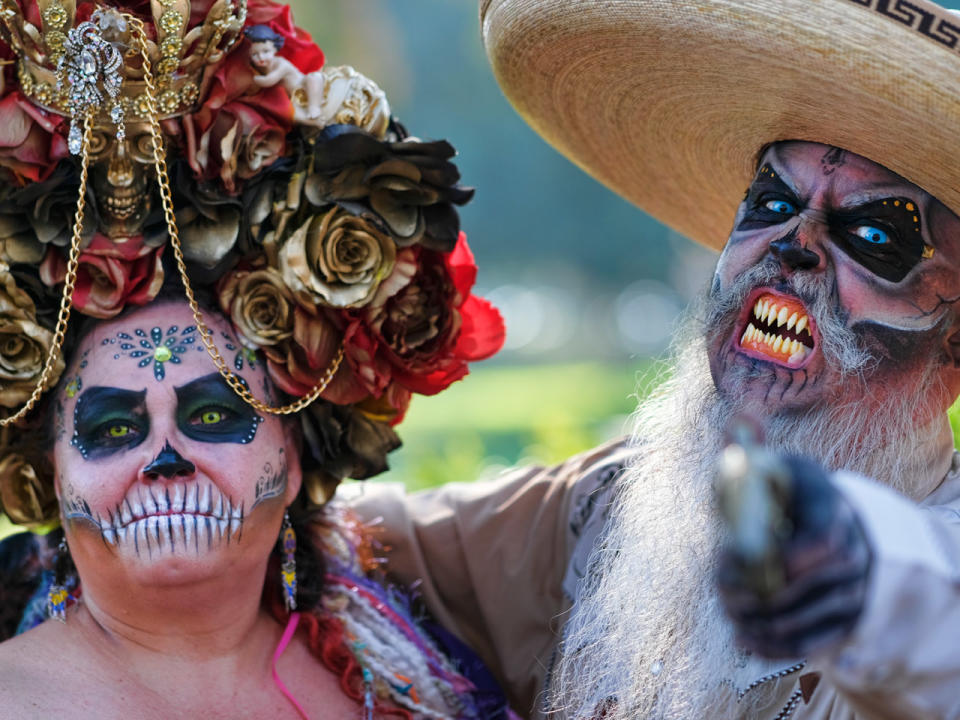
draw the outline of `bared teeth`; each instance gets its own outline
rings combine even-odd
[[[799,363],[805,358],[809,351],[804,345],[800,344],[798,348],[789,356],[788,362],[793,363]]]
[[[753,318],[756,322],[749,322],[740,339],[740,344],[753,343],[759,350],[760,344],[765,345],[764,351],[772,355],[789,356],[788,363],[799,364],[812,350],[799,340],[786,336],[786,331],[792,331],[797,337],[805,331],[808,335],[812,335],[809,325],[809,317],[801,310],[793,311],[788,304],[780,304],[770,297],[757,299],[752,309]],[[785,332],[778,329],[786,326]],[[764,327],[769,328],[770,332],[765,331]]]

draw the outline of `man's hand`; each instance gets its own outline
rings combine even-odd
[[[739,641],[747,648],[769,657],[800,658],[842,640],[850,633],[863,610],[871,561],[870,547],[854,510],[832,483],[824,470],[813,461],[787,456],[783,461],[788,473],[785,529],[775,541],[774,551],[783,581],[770,593],[761,592],[753,581],[756,570],[732,543],[724,549],[719,566],[718,585],[727,612],[735,624]]]

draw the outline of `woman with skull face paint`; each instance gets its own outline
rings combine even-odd
[[[489,673],[464,644],[414,611],[410,595],[379,577],[376,538],[343,508],[327,502],[341,479],[381,473],[412,393],[434,394],[466,374],[468,363],[496,353],[503,341],[503,323],[493,306],[470,293],[476,269],[455,209],[473,194],[459,185],[449,143],[414,140],[392,119],[382,91],[350,68],[325,68],[330,77],[351,78],[323,107],[339,102],[330,122],[296,123],[308,98],[257,78],[250,47],[269,35],[286,64],[309,76],[324,67],[323,53],[291,22],[288,8],[253,0],[213,17],[205,5],[114,8],[26,0],[21,15],[4,17],[0,35],[25,68],[0,100],[0,114],[32,108],[31,140],[46,160],[33,169],[17,158],[0,157],[4,183],[0,212],[18,219],[0,242],[0,432],[0,503],[9,520],[50,531],[47,536],[14,535],[1,545],[3,633],[18,636],[0,645],[0,707],[18,717],[221,716],[328,718],[509,718],[511,714]],[[38,212],[31,199],[55,189],[78,203],[69,218]],[[41,49],[57,46],[62,61],[50,65]],[[51,77],[66,94],[50,97],[43,82]],[[42,8],[42,32],[29,25]]]

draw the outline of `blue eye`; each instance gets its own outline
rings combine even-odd
[[[764,205],[767,209],[779,214],[791,215],[796,213],[796,208],[789,202],[782,200],[769,200]]]
[[[890,238],[887,232],[874,226],[866,225],[854,227],[853,233],[867,241],[869,243],[877,245],[882,245],[890,242]]]

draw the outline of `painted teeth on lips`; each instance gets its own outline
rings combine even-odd
[[[755,301],[750,318],[740,338],[740,347],[766,356],[775,361],[792,366],[800,365],[814,348],[814,342],[807,313],[801,302],[764,293]]]

